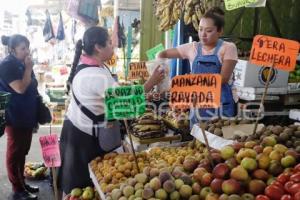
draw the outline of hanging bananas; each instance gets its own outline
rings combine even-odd
[[[192,23],[193,26],[197,31],[199,26],[199,22],[201,18],[207,10],[213,6],[221,6],[222,4],[221,0],[156,0],[154,4],[155,12],[155,16],[160,20],[159,27],[158,27],[160,31],[166,31],[172,28],[178,21],[182,17],[185,24],[188,25]]]

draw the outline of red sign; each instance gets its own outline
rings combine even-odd
[[[58,138],[56,134],[51,134],[53,135],[43,136],[39,138],[39,139],[42,149],[42,153],[45,164],[48,167],[57,167],[61,166],[61,160],[59,147],[58,142]]]

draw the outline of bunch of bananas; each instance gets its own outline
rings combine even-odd
[[[206,11],[213,6],[222,6],[222,0],[156,0],[154,4],[155,12],[155,16],[160,19],[159,30],[162,31],[166,31],[172,28],[183,15],[184,24],[188,25],[192,23],[193,26],[197,31],[199,26],[199,22],[201,18]]]
[[[157,116],[152,112],[146,112],[146,113],[132,123],[131,128],[132,132],[135,136],[140,138],[142,139],[151,138],[162,137],[166,131],[167,131],[165,126],[161,120],[157,118]]]
[[[47,168],[48,167],[45,167],[43,163],[32,162],[28,162],[25,164],[24,173],[25,177],[34,178],[42,178],[46,176]]]

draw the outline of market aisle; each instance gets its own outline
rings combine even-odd
[[[7,175],[5,162],[6,150],[6,135],[5,135],[0,138],[0,193],[0,200],[5,200],[10,199],[11,190],[11,186],[8,180]],[[34,134],[31,148],[29,154],[26,159],[28,161],[42,161],[42,157],[40,148],[39,139],[40,135],[45,135],[49,133],[49,128],[47,127],[41,127],[38,132],[38,134]],[[39,198],[41,200],[53,200],[53,196],[52,189],[49,184],[49,181],[46,179],[42,181],[34,181],[33,184],[37,185],[40,187]],[[57,126],[56,126],[52,128],[52,132],[55,133],[60,134],[61,127]]]

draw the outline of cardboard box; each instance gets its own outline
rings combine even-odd
[[[245,60],[238,60],[238,62],[235,67],[234,72],[234,85],[242,87],[264,87],[267,79],[268,72],[268,68],[259,67],[259,66],[252,64]],[[273,69],[273,72],[270,80],[270,84],[269,87],[287,87],[289,74],[287,71],[283,71],[275,69]]]
[[[300,110],[298,109],[293,109],[291,110],[290,110],[289,114],[289,118],[292,119],[299,121],[300,121]]]

